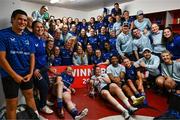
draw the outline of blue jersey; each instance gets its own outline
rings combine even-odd
[[[97,49],[98,47],[98,40],[97,36],[91,36],[89,37],[88,38],[88,43],[92,46],[93,50]]]
[[[74,80],[74,77],[70,75],[69,76],[66,72],[62,72],[60,76],[61,76],[64,84],[68,89],[69,87],[73,82]]]
[[[114,37],[110,37],[109,41],[111,48],[116,50],[116,39],[118,38]]]
[[[109,61],[111,57],[115,55],[116,56],[118,56],[118,54],[117,50],[113,49],[112,49],[108,51],[103,51],[103,57],[106,61],[108,59]]]
[[[129,68],[126,67],[126,71],[125,78],[127,81],[129,79],[133,81],[137,80],[137,71],[134,65],[133,65]]]
[[[73,65],[72,59],[73,53],[73,52],[65,48],[62,48],[61,50],[62,64],[63,65]]]
[[[35,62],[35,68],[40,69],[48,66],[48,57],[46,53],[46,45],[45,40],[44,40],[41,38],[39,38],[33,34],[31,36],[31,41],[32,39],[35,49],[35,60],[36,64]]]
[[[173,56],[173,59],[179,59],[180,57],[180,35],[176,35],[172,38],[174,39],[170,42],[167,42],[166,45],[166,49],[170,51]]]
[[[104,49],[104,44],[107,40],[108,42],[109,36],[107,34],[103,35],[101,33],[99,34],[98,35],[98,45],[101,51],[102,50]]]
[[[77,32],[74,32],[70,31],[69,32],[72,36],[77,37],[78,33],[77,35]]]
[[[12,68],[17,74],[24,75],[29,73],[30,63],[30,54],[34,53],[34,48],[30,40],[28,35],[26,33],[22,33],[22,35],[19,35],[12,31],[12,28],[8,28],[0,31],[0,51],[2,51],[6,52],[6,58]],[[9,76],[7,72],[1,68],[0,71],[2,77],[4,77]]]
[[[113,27],[114,23],[112,22],[113,23],[109,23],[108,26],[109,31],[113,30]]]
[[[85,24],[81,23],[80,26],[80,30],[83,29],[87,30],[88,28],[88,24],[87,23]]]
[[[104,62],[106,60],[102,57],[104,56],[102,56],[99,58],[94,55],[92,58],[93,65],[94,64],[98,64]]]
[[[120,8],[117,10],[114,8],[111,10],[111,14],[114,14],[114,16],[118,15],[122,15],[122,12]]]
[[[103,22],[98,22],[96,25],[96,30],[100,31],[101,27],[105,26],[106,28],[107,26],[107,24],[106,23],[102,21]]]
[[[60,39],[56,40],[55,38],[54,42],[54,46],[59,46],[57,47],[62,48],[64,45],[64,41]]]
[[[62,59],[59,55],[58,57],[54,57],[53,62],[52,60],[52,65],[55,66],[60,66],[62,63]]]
[[[85,49],[87,45],[87,39],[89,38],[85,37],[79,36],[77,38],[78,42],[80,42],[81,43],[84,50],[85,50]]]
[[[79,22],[76,26],[77,32],[78,33],[80,33],[81,29],[81,26]]]

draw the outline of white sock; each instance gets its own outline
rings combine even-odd
[[[123,102],[128,108],[131,106],[128,100],[129,99],[124,99]]]
[[[40,115],[39,114],[37,110],[33,111],[36,113],[38,118],[39,118]]]
[[[134,100],[137,98],[135,96],[131,96],[131,99]]]
[[[116,107],[122,111],[128,111],[120,104],[119,103]]]

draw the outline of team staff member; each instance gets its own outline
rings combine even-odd
[[[152,50],[152,48],[149,37],[148,37],[141,33],[139,29],[137,28],[133,28],[132,30],[132,34],[131,32],[133,39],[133,43],[135,47],[135,48],[134,52],[137,60],[142,57],[142,50],[145,48],[150,48],[148,49]]]
[[[125,57],[125,56],[131,59],[131,60],[135,60],[135,57],[133,53],[135,49],[135,45],[133,44],[133,40],[131,39],[133,39],[130,32],[129,27],[129,26],[128,22],[124,22],[122,27],[122,31],[118,36],[116,42],[116,48],[120,56],[121,54],[121,57]]]
[[[179,62],[172,60],[172,54],[168,51],[166,50],[162,52],[161,55],[163,62],[162,64],[161,62],[161,76],[159,76],[156,80],[157,85],[161,87],[165,87],[168,90],[173,90],[178,94],[180,94],[180,73],[179,75],[180,71],[180,62]]]
[[[21,89],[24,96],[25,96],[26,104],[30,107],[38,114],[35,103],[33,95],[32,85],[32,81],[31,78],[33,74],[33,71],[35,63],[34,51],[33,47],[30,42],[29,37],[23,32],[27,24],[27,13],[19,9],[14,11],[13,12],[11,18],[12,27],[5,29],[0,31],[0,67],[1,67],[0,71],[2,78],[2,82],[5,96],[6,100],[6,111],[7,109],[6,115],[7,119],[11,119],[15,120],[16,118],[16,111],[18,100],[18,94],[19,88]]]
[[[161,56],[161,52],[165,50],[166,50],[165,45],[162,40],[163,32],[162,30],[159,30],[159,28],[158,24],[154,23],[153,23],[151,27],[151,32],[150,36],[152,45],[153,51],[154,54],[160,57]]]
[[[48,91],[49,81],[47,71],[51,69],[48,68],[48,64],[47,59],[48,59],[45,48],[46,47],[45,42],[46,41],[41,38],[42,34],[43,36],[44,28],[42,23],[38,21],[34,21],[32,24],[33,34],[29,37],[31,37],[31,42],[32,40],[35,48],[35,59],[36,61],[34,73],[34,81],[35,87],[39,90],[40,98],[39,106],[41,111],[47,114],[49,114],[53,113],[53,109],[52,111],[46,104],[47,97],[48,95]]]
[[[150,22],[149,18],[145,18],[142,10],[138,10],[140,11],[137,11],[137,18],[134,22],[134,27],[138,28],[143,34],[147,34],[151,28],[151,20]]]
[[[147,48],[144,48],[142,52],[143,53],[143,57],[134,63],[134,64],[136,67],[140,67],[140,69],[146,70],[143,72],[148,73],[150,74],[147,76],[147,82],[151,84],[149,85],[154,85],[154,82],[157,76],[158,77],[160,73],[160,72],[158,68],[160,63],[160,58],[157,56],[152,54],[152,53],[151,49]]]
[[[45,13],[48,11],[48,7],[46,6],[42,6],[39,11],[37,10],[38,11],[33,11],[32,14],[33,21],[39,20],[37,21],[43,22],[44,19],[45,21],[46,16],[48,18],[47,14]]]

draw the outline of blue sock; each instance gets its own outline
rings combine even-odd
[[[78,110],[75,108],[73,108],[70,113],[71,113],[72,117],[75,118],[75,116],[79,115],[78,114]]]
[[[143,92],[142,91],[141,96],[145,96],[145,92]]]
[[[142,95],[139,93],[135,93],[136,98],[137,97],[140,97]]]
[[[57,98],[57,108],[60,109],[61,109],[63,105],[63,101],[62,98]]]

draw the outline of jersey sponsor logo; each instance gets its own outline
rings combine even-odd
[[[11,50],[10,53],[13,54],[18,54],[21,55],[19,54],[23,55],[22,54],[26,55],[30,55],[30,52],[17,51]]]

